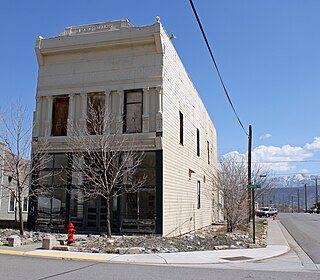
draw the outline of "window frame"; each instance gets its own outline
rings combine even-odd
[[[200,132],[198,128],[196,128],[196,152],[197,156],[201,157],[200,156]]]
[[[55,96],[53,100],[52,109],[52,117],[51,126],[52,124],[51,131],[51,136],[67,136],[68,132],[68,128],[69,108],[69,96],[62,95],[64,96]],[[63,119],[60,114],[57,117],[57,113],[58,111],[56,106],[60,103],[67,103],[67,111],[64,115]],[[63,128],[58,128],[58,119],[59,121],[63,120]]]
[[[197,209],[200,209],[201,207],[201,183],[198,179],[197,184]]]
[[[123,110],[124,108],[123,117],[123,133],[127,134],[138,133],[142,133],[143,128],[142,127],[143,106],[143,90],[141,89],[138,89],[134,90],[128,90],[124,91],[124,103]],[[140,121],[138,129],[135,131],[129,131],[128,128],[128,123],[127,119],[128,115],[128,105],[134,105],[136,104],[140,105],[140,109],[138,113],[139,113]],[[138,101],[128,102],[128,95],[134,93],[140,93],[141,99],[142,100]]]
[[[11,190],[10,193],[9,198],[8,209],[8,213],[15,213],[16,206],[16,202],[15,191]],[[13,205],[13,210],[11,210],[11,205]],[[13,200],[12,202],[12,198],[13,196]]]
[[[179,142],[182,146],[184,143],[184,116],[182,112],[180,110],[179,113],[179,127],[180,137]]]

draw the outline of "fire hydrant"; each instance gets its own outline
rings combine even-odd
[[[72,222],[71,221],[67,227],[67,231],[68,235],[67,243],[68,245],[74,242],[74,238],[73,234],[77,231],[74,228],[74,226]]]

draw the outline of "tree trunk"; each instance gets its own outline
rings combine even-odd
[[[106,199],[106,214],[107,218],[106,216],[107,222],[107,237],[110,238],[111,238],[111,228],[110,213],[110,198]]]
[[[22,202],[22,195],[21,191],[19,191],[18,196],[18,207],[19,217],[19,221],[20,235],[24,235],[24,229],[23,218],[22,205],[23,207]]]

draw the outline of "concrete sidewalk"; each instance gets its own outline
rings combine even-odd
[[[286,253],[290,250],[290,248],[280,228],[279,221],[269,219],[267,237],[267,248],[251,249],[234,249],[222,250],[200,251],[173,253],[149,254],[128,254],[120,255],[116,254],[86,253],[65,251],[45,250],[41,249],[41,244],[39,243],[20,247],[12,248],[0,246],[0,254],[10,254],[35,257],[43,257],[65,259],[96,261],[120,263],[160,264],[179,265],[186,264],[190,265],[209,264],[216,264],[240,262],[245,262],[261,260],[276,257]]]

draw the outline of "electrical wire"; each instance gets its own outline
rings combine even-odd
[[[202,34],[209,52],[214,65],[219,77],[219,79],[223,88],[224,92],[233,111],[238,121],[244,132],[247,136],[249,136],[242,123],[237,113],[229,95],[226,87],[221,75],[217,64],[212,51],[210,45],[208,41],[204,30],[201,23],[200,19],[198,15],[195,7],[192,0],[189,0],[191,6]]]

